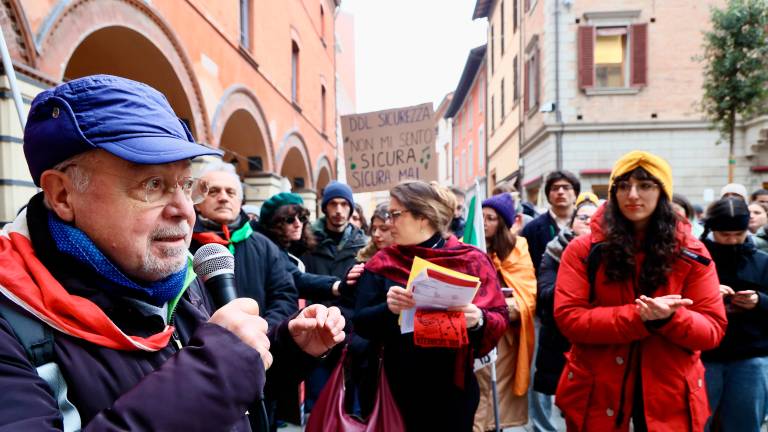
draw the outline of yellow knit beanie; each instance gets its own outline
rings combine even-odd
[[[610,180],[610,184],[612,188],[615,179],[639,167],[644,169],[661,183],[661,187],[670,201],[673,194],[673,181],[671,168],[667,162],[660,157],[644,151],[632,151],[621,157],[615,164],[611,173]]]

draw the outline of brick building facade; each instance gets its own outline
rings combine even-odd
[[[336,53],[334,16],[340,0],[216,0],[10,0],[0,3],[0,21],[18,76],[26,108],[38,92],[61,82],[89,74],[108,73],[146,82],[166,94],[173,109],[189,126],[197,141],[226,151],[224,159],[235,163],[247,186],[246,200],[258,204],[279,189],[282,177],[313,206],[317,192],[336,175]],[[5,75],[0,82],[0,221],[11,220],[16,210],[36,191],[23,160],[21,133]]]

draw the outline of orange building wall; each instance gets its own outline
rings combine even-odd
[[[483,143],[485,143],[485,99],[486,75],[484,64],[479,68],[479,72],[474,81],[454,119],[453,129],[454,139],[453,160],[459,162],[459,170],[453,169],[454,185],[466,190],[474,186],[474,180],[485,176],[485,157],[484,144],[481,152],[478,136],[483,128]],[[469,142],[473,143],[472,155],[469,159]],[[470,160],[469,170],[464,169],[468,163],[466,159]],[[473,112],[470,118],[469,111]]]
[[[194,81],[199,87],[202,108],[193,106],[192,110],[201,110],[205,127],[197,131],[196,140],[218,146],[222,125],[213,125],[217,111],[221,109],[227,90],[240,85],[251,93],[262,112],[268,129],[263,135],[270,137],[272,160],[265,161],[265,169],[280,173],[282,159],[286,156],[288,136],[292,133],[298,135],[306,148],[301,150],[308,171],[305,185],[312,187],[319,170],[318,161],[324,158],[334,162],[336,149],[335,123],[336,111],[335,99],[334,0],[251,0],[251,46],[247,49],[240,48],[240,0],[154,0],[150,3],[140,0],[74,0],[59,14],[75,18],[66,25],[53,25],[52,33],[68,36],[45,41],[47,48],[35,66],[41,75],[55,82],[62,79],[68,57],[77,48],[57,41],[82,41],[97,24],[71,25],[72,22],[109,18],[119,23],[127,9],[139,16],[134,22],[150,27],[159,25],[169,29],[170,36],[178,41],[180,56],[189,61]],[[57,2],[53,0],[18,0],[31,34],[37,35],[47,20],[51,20]],[[294,39],[300,48],[299,93],[297,107],[291,103],[291,45]],[[326,88],[326,123],[322,125],[321,82]],[[324,8],[325,38],[321,39],[320,5]],[[150,14],[142,13],[142,9],[150,9]],[[133,28],[141,34],[142,28]]]

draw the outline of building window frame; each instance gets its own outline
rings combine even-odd
[[[299,104],[300,88],[300,48],[298,44],[295,40],[292,40],[291,59],[291,102],[297,105]]]
[[[239,42],[240,46],[246,50],[250,50],[252,43],[252,28],[251,30],[252,15],[251,0],[239,0],[240,10],[240,35]]]

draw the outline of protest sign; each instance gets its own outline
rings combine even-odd
[[[347,177],[347,182],[354,192],[365,192],[386,190],[406,179],[418,179],[426,181],[437,180],[438,169],[435,148],[436,135],[432,104],[428,103],[414,106],[368,113],[350,115],[341,117],[341,121]]]

